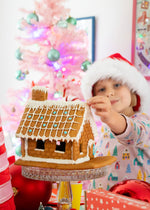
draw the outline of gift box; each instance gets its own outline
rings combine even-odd
[[[150,203],[122,195],[113,193],[109,191],[106,191],[102,189],[95,189],[97,190],[86,191],[85,194],[85,209],[88,210],[134,210],[150,210]]]

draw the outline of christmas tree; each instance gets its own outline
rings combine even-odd
[[[87,67],[90,63],[88,56],[88,40],[86,32],[78,27],[77,20],[69,15],[70,10],[64,7],[65,0],[44,0],[42,1],[35,1],[35,7],[34,11],[29,11],[25,9],[21,9],[21,11],[24,15],[24,17],[19,19],[18,24],[17,36],[18,48],[16,49],[15,56],[18,62],[18,68],[16,72],[16,81],[21,83],[22,88],[14,89],[9,90],[8,95],[10,102],[8,105],[3,105],[2,107],[4,115],[2,117],[5,122],[4,126],[7,131],[14,134],[17,128],[24,110],[25,104],[30,97],[31,89],[35,85],[47,87],[49,94],[48,99],[57,100],[70,95],[78,98],[82,100],[83,99],[80,88],[80,83],[81,79],[84,75],[84,71],[86,71]],[[33,74],[34,76],[29,76]]]

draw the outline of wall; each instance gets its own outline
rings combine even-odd
[[[133,1],[131,0],[81,0],[67,0],[66,6],[72,9],[70,15],[77,18],[77,17],[96,16],[96,59],[102,58],[110,54],[115,52],[119,52],[123,54],[127,59],[131,60],[131,49],[132,27],[132,7]],[[15,77],[15,73],[17,69],[17,62],[14,55],[15,51],[18,46],[15,40],[15,37],[17,29],[18,20],[22,17],[20,11],[19,13],[19,8],[34,9],[34,0],[1,0],[0,15],[0,26],[1,24],[0,33],[0,47],[1,45],[0,56],[1,73],[0,80],[0,104],[5,104],[7,100],[6,94],[9,88],[17,88],[21,86],[21,82],[16,81]]]

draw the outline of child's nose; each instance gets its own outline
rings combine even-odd
[[[108,89],[106,94],[108,98],[109,97],[114,95],[114,91],[111,87],[110,89]]]

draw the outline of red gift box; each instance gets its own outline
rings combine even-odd
[[[118,194],[115,194],[109,191],[106,191],[102,189],[95,189],[97,190],[86,191],[85,196],[86,202],[86,209],[89,210],[150,210],[150,203],[139,200],[133,198]]]

